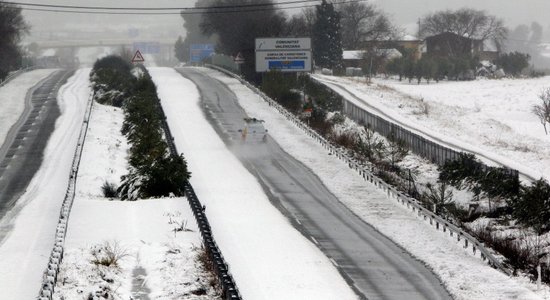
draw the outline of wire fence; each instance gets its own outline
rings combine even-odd
[[[242,299],[234,280],[230,272],[229,267],[214,239],[209,222],[205,214],[205,207],[201,204],[190,183],[187,181],[184,187],[185,195],[193,212],[195,219],[203,240],[204,248],[212,264],[212,267],[217,277],[222,293],[222,300],[238,300]],[[167,122],[165,113],[161,105],[159,106],[162,116],[162,126],[164,131],[171,155],[179,156],[174,140]]]
[[[350,168],[355,171],[366,181],[380,189],[390,198],[405,206],[418,216],[418,218],[427,222],[437,230],[452,237],[456,238],[456,241],[462,243],[464,249],[471,249],[474,256],[478,255],[479,258],[487,263],[494,268],[499,270],[508,275],[511,275],[510,270],[503,265],[484,244],[468,233],[446,220],[440,217],[422,206],[417,200],[410,197],[399,191],[376,176],[366,167],[352,157],[347,154],[346,151],[334,145],[285,108],[269,97],[257,88],[239,76],[229,71],[217,66],[208,65],[211,67],[233,77],[256,93],[273,108],[296,126],[302,130],[309,136],[321,144],[324,148],[344,162]]]

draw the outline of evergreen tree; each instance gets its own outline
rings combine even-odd
[[[522,225],[530,226],[540,235],[550,230],[550,185],[542,179],[540,179],[531,186],[524,189],[522,197],[520,197],[511,203],[513,210],[513,215]]]
[[[21,63],[21,50],[18,44],[19,44],[23,34],[28,33],[29,28],[22,15],[20,7],[0,1],[0,81],[4,79],[9,73],[11,71],[19,67]]]
[[[342,67],[342,39],[340,29],[340,15],[334,8],[333,4],[323,0],[321,4],[316,7],[316,22],[314,22],[312,39],[313,47],[313,57],[316,65],[328,68],[338,68]]]
[[[186,55],[187,50],[181,36],[179,36],[175,44],[175,45],[174,49],[176,58],[181,62],[183,62],[185,61],[187,56]]]

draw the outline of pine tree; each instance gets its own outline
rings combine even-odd
[[[181,62],[184,62],[186,59],[186,49],[185,45],[181,36],[179,36],[175,44],[175,45],[174,49],[176,58]]]
[[[19,67],[21,63],[21,51],[19,44],[23,35],[28,32],[29,28],[28,24],[25,21],[21,12],[21,8],[12,4],[0,1],[0,81],[4,79],[8,74],[11,71]]]
[[[545,180],[541,179],[535,182],[534,182],[532,186],[524,188],[523,195],[510,203],[513,209],[513,215],[521,224],[531,227],[540,235],[550,230],[550,185]]]
[[[313,57],[316,64],[321,67],[331,68],[340,68],[342,65],[342,39],[340,29],[340,15],[334,8],[333,4],[323,0],[321,4],[316,7],[316,22],[314,22],[312,39],[313,47]]]

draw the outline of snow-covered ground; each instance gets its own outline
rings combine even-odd
[[[461,82],[447,81],[429,84],[423,83],[419,85],[405,81],[376,79],[375,84],[367,85],[362,78],[341,78],[329,76],[315,75],[319,78],[336,82],[343,85],[351,92],[370,105],[380,108],[408,125],[449,141],[480,152],[485,156],[493,158],[535,178],[545,177],[550,180],[550,138],[545,135],[544,129],[535,115],[531,112],[533,105],[540,103],[539,96],[543,90],[550,87],[550,77],[527,79],[480,80]]]
[[[4,143],[6,137],[9,130],[17,121],[23,112],[24,110],[27,91],[42,80],[55,71],[55,69],[40,69],[22,73],[5,85],[0,87],[0,146]]]
[[[129,147],[126,138],[120,133],[124,117],[121,109],[96,103],[93,107],[76,184],[76,194],[67,233],[64,258],[60,271],[54,299],[75,299],[86,298],[90,295],[107,293],[115,299],[139,299],[144,296],[153,299],[182,299],[204,290],[205,296],[194,295],[192,299],[215,299],[215,289],[208,288],[210,279],[198,260],[201,247],[201,237],[186,199],[182,198],[173,198],[132,201],[111,201],[103,196],[101,187],[106,181],[119,186],[121,176],[127,173],[127,152]],[[95,256],[91,254],[98,249],[105,251],[105,245],[117,246],[120,257],[117,267],[110,267],[94,264]],[[183,223],[186,231],[173,231]]]
[[[270,202],[257,181],[231,153],[205,118],[199,103],[199,92],[193,83],[179,75],[175,70],[166,68],[149,68],[155,83],[178,149],[184,153],[192,176],[191,181],[199,198],[206,206],[206,213],[209,218],[216,240],[227,262],[244,299],[355,299],[356,297],[337,270],[318,248],[299,233],[289,222]]]
[[[2,299],[33,299],[37,297],[41,286],[43,276],[55,238],[55,230],[58,220],[61,205],[66,192],[73,158],[90,90],[88,84],[89,69],[77,71],[59,91],[58,98],[61,114],[56,123],[55,129],[46,147],[42,165],[30,183],[25,193],[19,200],[15,207],[0,223],[0,231],[11,232],[0,246],[0,287]],[[41,76],[45,76],[50,71],[44,70]],[[22,91],[26,87],[20,86]]]
[[[400,245],[431,268],[442,280],[453,296],[458,299],[550,299],[550,290],[546,287],[535,293],[536,286],[523,277],[510,278],[488,266],[477,257],[472,256],[470,250],[466,250],[452,238],[437,231],[400,204],[386,198],[384,194],[371,185],[366,183],[362,178],[334,156],[328,156],[326,150],[279,114],[258,96],[235,79],[229,77],[217,71],[202,69],[206,73],[227,84],[232,91],[236,93],[240,103],[249,115],[265,120],[265,125],[272,137],[289,153],[314,171],[331,191],[346,205],[367,222]]]

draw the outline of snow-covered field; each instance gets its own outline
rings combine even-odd
[[[89,70],[78,70],[59,91],[58,98],[61,114],[56,123],[55,129],[46,147],[42,165],[30,183],[25,193],[19,200],[15,207],[0,223],[0,231],[11,232],[0,246],[0,287],[2,299],[33,299],[37,297],[42,283],[42,276],[47,264],[55,239],[55,230],[58,220],[61,205],[66,192],[73,158],[90,90],[87,81]],[[41,77],[47,75],[50,70],[39,71],[34,83]],[[19,86],[22,96],[26,91],[31,85]]]
[[[193,83],[179,75],[175,70],[166,68],[149,68],[156,85],[178,149],[184,153],[192,176],[191,181],[199,198],[206,206],[206,213],[209,218],[216,240],[227,262],[244,299],[355,299],[356,297],[337,270],[316,246],[303,237],[271,203],[256,180],[231,153],[205,118],[199,104],[199,93]]]
[[[10,129],[17,121],[23,112],[25,105],[25,98],[28,90],[55,71],[55,69],[40,69],[22,73],[5,85],[0,87],[0,145],[2,145]]]
[[[343,85],[351,92],[367,103],[380,108],[411,126],[433,134],[433,135],[481,153],[485,156],[493,158],[535,178],[545,177],[550,180],[550,141],[538,119],[531,111],[533,106],[540,103],[539,95],[546,88],[550,88],[550,77],[527,79],[478,80],[474,81],[458,82],[423,83],[419,85],[405,81],[376,79],[374,84],[368,86],[362,78],[341,78],[329,76],[315,75],[319,78],[336,82]]]
[[[394,201],[386,198],[384,194],[371,185],[364,182],[362,178],[334,156],[328,156],[325,150],[316,142],[266,104],[260,97],[234,79],[213,70],[201,69],[206,73],[227,84],[232,91],[236,93],[240,103],[249,115],[265,120],[265,125],[272,137],[289,153],[314,171],[331,191],[346,205],[365,220],[429,266],[442,280],[453,296],[458,299],[550,299],[550,291],[548,287],[535,293],[536,287],[525,278],[519,277],[510,278],[488,266],[478,258],[471,255],[470,251],[463,249],[462,244],[448,236],[436,231],[413,213]]]

